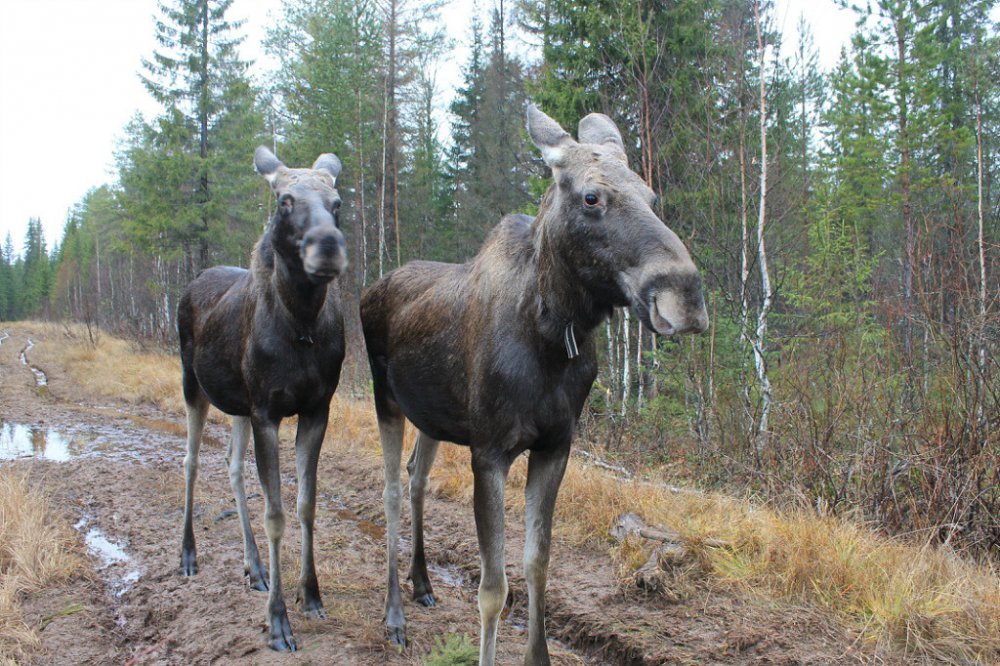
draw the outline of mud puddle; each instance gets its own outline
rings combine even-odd
[[[110,592],[114,597],[119,598],[141,579],[142,572],[126,549],[127,544],[113,541],[94,523],[92,515],[86,514],[73,526],[84,535],[84,542],[89,555],[96,559],[100,564],[96,568],[101,574]],[[119,624],[124,625],[124,618],[119,617]]]
[[[151,438],[148,433],[132,433],[118,425],[110,424],[98,426],[80,427],[71,426],[59,428],[0,420],[0,461],[33,458],[57,462],[67,462],[75,459],[99,457],[120,462],[147,463],[153,461],[175,460],[178,448],[162,446],[158,438]]]
[[[48,378],[44,371],[37,367],[30,364],[27,354],[34,346],[33,340],[29,338],[26,345],[22,350],[20,354],[20,359],[21,363],[29,368],[35,376],[36,381],[36,385],[40,387],[48,385]]]

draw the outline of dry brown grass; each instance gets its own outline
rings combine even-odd
[[[30,486],[25,475],[9,468],[0,469],[0,662],[14,663],[25,655],[25,651],[37,645],[39,639],[33,629],[25,623],[21,609],[21,602],[26,595],[66,579],[79,570],[83,563],[72,530],[59,518],[54,516],[46,499]]]
[[[32,350],[32,360],[40,366],[53,365],[63,369],[74,383],[88,396],[121,399],[133,404],[149,404],[171,414],[184,414],[184,404],[180,381],[180,363],[176,354],[124,340],[102,332],[91,335],[84,326],[77,324],[61,324],[41,322],[32,322],[25,327],[40,334],[43,341]],[[211,418],[218,420],[226,418],[215,410],[210,410]]]
[[[745,500],[714,494],[673,491],[664,484],[618,478],[604,470],[573,459],[568,468],[557,508],[557,537],[572,543],[608,542],[608,528],[622,512],[633,511],[652,524],[665,526],[680,533],[707,573],[756,594],[824,609],[844,620],[871,654],[902,654],[956,663],[1000,663],[1000,576],[994,565],[974,563],[946,549],[888,539],[854,522],[809,514],[774,510]],[[147,401],[171,412],[181,411],[178,364],[175,357],[138,351],[130,344],[104,335],[96,346],[82,344],[83,337],[59,351],[72,376],[97,394]],[[326,454],[347,449],[378,461],[378,434],[371,402],[338,396],[333,402]],[[472,497],[468,450],[463,447],[443,446],[431,478],[438,494],[466,501]],[[523,512],[524,459],[519,459],[512,468],[507,503],[515,513]],[[646,555],[632,541],[623,549],[608,545],[617,561],[628,569],[643,563]],[[727,548],[709,547],[705,541],[718,538],[732,545]]]
[[[885,538],[854,522],[799,512],[779,511],[744,500],[718,494],[679,491],[659,482],[620,479],[607,471],[574,459],[570,463],[558,498],[556,536],[570,543],[611,543],[607,531],[621,513],[632,510],[650,523],[677,531],[702,565],[700,570],[755,594],[797,604],[807,604],[831,612],[851,628],[870,655],[924,657],[949,663],[1000,663],[1000,575],[994,565],[974,563],[947,549]],[[378,460],[378,434],[370,401],[334,399],[330,431],[333,447],[348,446]],[[432,473],[433,492],[467,503],[472,499],[472,482],[467,447],[442,446]],[[651,547],[629,539],[623,546],[608,546],[627,575],[646,561]],[[518,515],[523,515],[523,491],[527,465],[523,456],[511,467],[506,504]],[[715,539],[730,543],[728,549],[710,546]],[[412,428],[407,430],[407,447],[412,442]]]
[[[1000,663],[1000,574],[994,565],[971,562],[944,548],[910,543],[879,536],[858,523],[799,512],[778,511],[721,495],[676,491],[657,483],[619,479],[603,470],[572,459],[560,492],[556,523],[558,535],[572,542],[608,541],[608,529],[622,512],[633,511],[650,523],[676,530],[707,571],[750,592],[797,604],[804,603],[830,611],[852,629],[871,655],[899,654],[936,659],[948,663]],[[472,497],[467,451],[448,446],[433,476],[439,492],[464,499]],[[512,469],[507,504],[522,514],[525,464],[519,460]],[[615,553],[616,560],[632,571],[646,561],[653,542],[640,552],[631,540]],[[705,545],[714,539],[730,543],[728,548]]]

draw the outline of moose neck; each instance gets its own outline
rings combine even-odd
[[[274,246],[271,231],[267,231],[260,241],[254,255],[256,278],[262,289],[262,295],[286,313],[290,326],[301,335],[308,337],[325,304],[329,284],[314,284],[307,277],[296,257],[287,258],[281,255]]]
[[[535,236],[537,271],[537,285],[539,297],[539,328],[545,337],[566,347],[569,354],[570,341],[568,336],[575,336],[581,343],[611,312],[613,306],[603,303],[592,294],[578,277],[560,245],[559,235],[562,229],[560,221],[553,216],[557,214],[546,206],[549,199],[548,194],[543,201],[542,209],[536,219],[534,232]]]
[[[280,257],[276,257],[275,268],[272,277],[272,281],[279,299],[295,321],[301,326],[310,326],[316,321],[322,309],[326,299],[328,284],[315,284],[310,281],[301,267],[294,265]]]

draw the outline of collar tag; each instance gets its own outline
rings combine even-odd
[[[564,330],[564,342],[566,349],[568,359],[573,359],[579,355],[577,344],[575,338],[573,322],[568,322]]]

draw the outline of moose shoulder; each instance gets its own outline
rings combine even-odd
[[[411,571],[414,599],[427,606],[435,603],[425,564],[422,522],[424,487],[440,440],[470,446],[474,478],[474,506],[482,569],[479,597],[481,624],[480,664],[494,664],[497,623],[508,591],[504,567],[504,484],[513,459],[529,450],[524,564],[529,596],[529,641],[525,664],[549,664],[544,625],[544,598],[553,510],[576,424],[597,372],[594,331],[615,307],[631,306],[649,328],[663,335],[705,331],[708,323],[698,273],[683,243],[653,212],[654,194],[627,165],[621,136],[610,118],[595,113],[580,121],[578,143],[541,110],[528,108],[528,133],[553,171],[554,183],[544,197],[537,218],[505,217],[473,260],[463,265],[413,262],[382,278],[362,294],[361,316],[374,382],[376,410],[383,447],[388,548],[386,618],[390,639],[405,643],[405,627],[396,566],[401,491],[400,469],[404,416],[418,428],[416,447],[409,463],[413,535]]]

